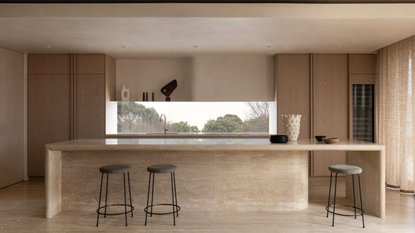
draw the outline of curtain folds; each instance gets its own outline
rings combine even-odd
[[[411,37],[386,47],[378,50],[378,74],[376,82],[376,86],[378,95],[378,126],[377,143],[385,144],[386,150],[386,182],[388,187],[398,188],[404,193],[414,193],[415,187],[414,177],[415,173],[415,94],[415,36]]]

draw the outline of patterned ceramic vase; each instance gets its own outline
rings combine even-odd
[[[282,121],[284,134],[285,134],[288,136],[288,140],[291,141],[297,140],[300,132],[300,127],[301,115],[289,114],[285,114],[287,115],[282,115]]]

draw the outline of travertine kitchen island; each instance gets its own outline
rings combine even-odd
[[[361,141],[343,140],[336,144],[318,143],[314,140],[305,140],[291,141],[286,144],[271,144],[268,139],[222,139],[102,139],[76,140],[46,145],[46,217],[50,218],[62,211],[93,211],[97,209],[100,180],[99,166],[111,164],[128,164],[132,166],[131,177],[133,204],[138,210],[145,205],[148,181],[147,165],[166,163],[178,165],[179,169],[176,174],[178,202],[183,211],[189,210],[224,211],[248,211],[252,210],[275,211],[292,211],[305,209],[308,205],[308,151],[347,151],[346,163],[362,167],[362,190],[364,197],[364,208],[370,213],[381,218],[385,217],[385,146]],[[161,177],[157,181],[155,198],[165,203],[170,202],[168,193],[170,180]],[[110,199],[121,202],[122,182],[122,177],[112,176],[110,180]],[[351,197],[350,179],[346,179],[346,196]]]

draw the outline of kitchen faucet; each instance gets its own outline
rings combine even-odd
[[[166,127],[166,117],[163,113],[160,117],[160,123],[162,120],[163,115],[164,117],[164,134],[165,132],[165,135],[168,130]]]

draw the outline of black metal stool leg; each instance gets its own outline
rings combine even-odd
[[[150,172],[149,177],[148,192],[147,200],[147,204],[146,206],[148,207],[145,207],[148,208],[149,201],[150,191],[151,177],[152,172],[151,174]],[[146,214],[145,222],[145,226],[147,225],[147,221],[148,209],[147,209]]]
[[[151,208],[150,217],[152,217],[153,211],[153,203],[154,191],[155,173],[153,173],[152,189],[152,191],[151,204]]]
[[[362,196],[361,189],[360,178],[360,174],[358,174],[359,188],[360,196],[361,208],[362,214],[362,218],[363,228],[365,228],[364,221],[364,214],[363,207]]]
[[[330,180],[329,192],[328,201],[328,205],[327,205],[328,207],[327,212],[327,216],[326,217],[328,218],[330,206],[330,199],[331,191],[332,177],[332,173],[331,171]]]
[[[100,191],[99,200],[97,212],[97,225],[96,225],[98,228],[99,217],[100,205],[101,199],[102,189],[103,177],[104,173],[102,173],[101,178],[101,182]]]
[[[174,192],[173,177],[173,173],[169,173],[171,174],[171,183],[172,199],[172,204],[173,212],[172,216],[173,214],[174,226],[175,224],[175,213],[174,215],[175,207],[175,201]]]
[[[130,180],[129,171],[128,174],[128,181],[129,191],[130,205],[132,206],[131,190],[130,184]],[[131,217],[133,217],[133,210],[131,210]]]
[[[109,175],[107,172],[107,178],[106,183],[107,181],[106,186],[106,191],[105,206],[105,211],[104,218],[106,218],[106,212],[107,206],[107,202],[108,188],[109,179]]]
[[[353,209],[354,207],[355,220],[356,218],[356,208],[355,195],[355,191],[354,178],[354,174],[352,174],[352,178],[353,192],[353,198],[354,202]]]
[[[127,212],[126,197],[126,190],[125,177],[125,173],[123,173],[123,177],[124,189],[124,198],[125,214],[126,226],[128,225],[127,222]]]
[[[337,177],[338,173],[336,173],[335,181],[335,185],[334,200],[333,211],[333,215],[332,226],[334,227],[335,210],[336,203],[336,199],[337,183]]]
[[[178,209],[177,205],[178,207],[177,196],[176,187],[175,176],[175,172],[173,172],[174,189],[175,197],[176,204],[177,218],[179,216],[178,213]]]

